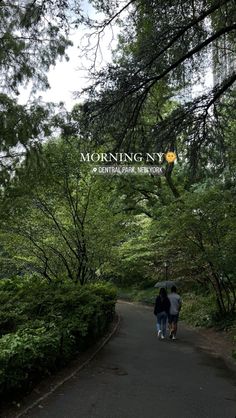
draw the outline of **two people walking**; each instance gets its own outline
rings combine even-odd
[[[168,296],[165,288],[161,288],[159,294],[156,299],[154,310],[154,313],[157,317],[157,327],[158,337],[162,339],[166,338],[167,318],[169,325],[169,337],[174,340],[176,339],[177,325],[179,317],[179,313],[182,305],[181,299],[177,292],[176,286],[172,286],[171,292]]]

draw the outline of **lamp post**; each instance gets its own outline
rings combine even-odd
[[[165,271],[165,279],[167,282],[168,274],[168,270],[169,264],[166,260],[164,263]]]

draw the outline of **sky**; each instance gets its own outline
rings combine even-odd
[[[63,101],[67,110],[71,110],[73,106],[80,100],[73,97],[73,93],[82,89],[89,84],[88,73],[87,69],[91,63],[85,57],[81,58],[81,47],[86,45],[87,41],[85,35],[88,31],[88,29],[81,26],[76,30],[70,34],[70,38],[74,45],[66,50],[69,57],[69,62],[64,59],[57,62],[56,66],[52,67],[51,68],[48,74],[48,80],[51,88],[46,91],[38,91],[36,97],[40,98],[41,101],[58,103]],[[99,69],[112,59],[111,47],[114,48],[117,42],[118,31],[119,33],[118,27],[113,27],[113,34],[108,28],[101,39],[101,50],[102,54],[99,55],[96,68]],[[203,84],[197,84],[192,86],[190,94],[192,98],[197,96],[204,91],[206,87],[212,87],[213,81],[212,69],[209,67],[203,77]],[[96,13],[95,9],[85,0],[84,4],[84,8],[91,19],[101,19],[105,16]],[[27,102],[30,96],[30,87],[26,88],[21,88],[20,95],[18,99],[19,103],[24,104]]]
[[[90,62],[85,57],[81,58],[80,53],[81,55],[80,47],[87,45],[86,35],[88,30],[81,26],[77,29],[70,33],[70,39],[73,43],[73,46],[68,48],[66,52],[69,57],[69,62],[64,59],[57,62],[56,66],[52,67],[51,68],[48,74],[48,80],[51,88],[46,91],[38,91],[36,97],[41,97],[42,102],[56,102],[54,103],[64,102],[67,110],[71,110],[74,105],[78,103],[78,99],[73,98],[73,92],[78,91],[85,87],[89,84],[87,67],[88,69]],[[114,28],[113,32],[108,28],[101,39],[101,48],[102,56],[100,53],[96,64],[96,68],[99,69],[107,63],[111,61],[112,57],[111,48],[115,47],[117,40],[118,28]],[[21,87],[18,102],[21,104],[25,104],[30,97],[30,85],[26,88]],[[89,13],[90,18],[102,19],[102,14],[97,14],[93,8],[85,2],[86,11]],[[93,41],[95,42],[95,37]]]

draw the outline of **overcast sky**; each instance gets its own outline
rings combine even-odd
[[[81,47],[87,43],[85,34],[88,33],[88,29],[81,26],[77,30],[71,33],[70,37],[74,46],[67,49],[67,54],[70,58],[69,61],[63,60],[57,62],[56,66],[51,68],[48,74],[48,78],[51,88],[46,91],[38,91],[36,97],[41,96],[42,101],[59,103],[60,102],[64,102],[68,111],[80,100],[73,98],[73,92],[80,90],[88,85],[88,71],[85,70],[91,64],[85,57],[81,58]],[[119,28],[115,27],[112,32],[108,28],[101,39],[101,49],[102,55],[98,53],[97,69],[101,67],[111,60],[111,47],[115,48]],[[208,68],[202,78],[203,85],[198,84],[194,85],[190,91],[191,96],[195,97],[204,91],[206,87],[211,87],[213,82],[212,69]],[[85,0],[84,5],[84,9],[91,19],[102,19],[103,15],[98,15],[88,2]],[[30,95],[30,88],[25,89],[21,88],[20,93],[19,102],[23,104],[26,103]]]
[[[51,68],[48,74],[48,78],[51,88],[46,91],[38,91],[36,97],[41,97],[42,101],[51,102],[64,102],[67,109],[69,110],[79,101],[73,98],[73,92],[78,91],[85,87],[88,83],[88,73],[87,69],[91,63],[85,57],[81,58],[81,52],[80,47],[87,45],[85,34],[88,33],[88,29],[81,27],[79,29],[75,30],[71,33],[70,38],[73,43],[73,47],[69,47],[66,54],[70,57],[69,61],[63,60],[57,62],[56,66]],[[101,39],[101,49],[102,55],[98,53],[98,59],[96,65],[97,69],[104,65],[111,60],[111,46],[115,48],[118,31],[118,28],[114,28],[113,32],[108,28]],[[30,87],[20,89],[20,95],[18,99],[19,103],[23,104],[27,102],[30,96]],[[103,17],[100,15],[96,14],[95,10],[86,2],[85,3],[86,12],[89,14],[89,17],[98,19]],[[95,43],[95,38],[93,40]]]

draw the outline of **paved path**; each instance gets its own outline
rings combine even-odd
[[[40,405],[29,413],[26,417],[35,418],[236,418],[236,399],[235,378],[219,359],[214,358],[196,347],[197,334],[182,327],[179,331],[179,341],[158,341],[155,330],[155,319],[150,309],[143,307],[122,303],[117,307],[122,317],[120,330],[94,360],[89,366],[65,384]]]

